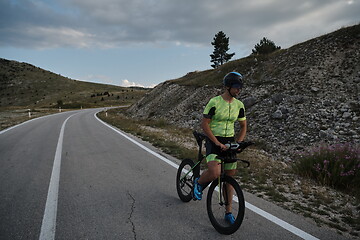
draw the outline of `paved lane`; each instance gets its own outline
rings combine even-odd
[[[244,222],[239,231],[230,236],[222,236],[213,229],[207,217],[205,201],[184,203],[178,199],[175,187],[176,168],[136,145],[96,119],[93,114],[99,110],[93,109],[54,115],[25,124],[0,134],[0,200],[0,239],[39,239],[53,163],[61,127],[66,119],[70,116],[65,126],[62,148],[55,239],[211,239],[225,238],[230,239],[302,239],[293,233],[247,209]],[[324,228],[319,228],[312,222],[246,193],[246,200],[295,226],[320,239],[343,239],[339,235]],[[159,151],[145,143],[144,144],[155,152]],[[173,162],[177,161],[169,157]]]
[[[47,194],[49,181],[54,158],[55,150],[61,125],[65,119],[71,112],[58,115],[54,115],[24,124],[7,132],[0,134],[0,235],[0,239],[34,239],[38,238]]]

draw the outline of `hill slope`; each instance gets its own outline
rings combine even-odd
[[[204,106],[210,98],[222,92],[221,81],[224,75],[231,71],[237,71],[245,75],[245,86],[239,98],[245,103],[249,128],[247,137],[262,144],[263,148],[272,153],[287,158],[291,158],[294,152],[318,142],[360,142],[360,97],[359,93],[360,81],[360,25],[355,25],[296,45],[288,49],[278,51],[268,56],[251,56],[225,64],[217,69],[190,73],[181,78],[160,84],[142,99],[131,107],[127,113],[133,116],[143,118],[163,118],[175,124],[195,129],[199,127]]]
[[[0,107],[12,107],[16,106],[39,107],[54,107],[58,105],[58,101],[61,101],[65,107],[71,107],[80,108],[80,106],[87,107],[103,106],[118,105],[136,101],[149,90],[144,89],[134,88],[126,88],[117,86],[93,83],[73,80],[37,67],[27,63],[21,63],[16,61],[12,61],[0,58]]]

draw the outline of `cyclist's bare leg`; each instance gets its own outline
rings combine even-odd
[[[231,169],[233,170],[225,170],[226,175],[230,176],[234,176],[235,175],[237,170],[235,169]]]
[[[200,177],[198,181],[199,184],[205,184],[211,182],[220,176],[221,170],[221,165],[219,162],[215,161],[211,161],[207,163],[208,169],[203,172]]]
[[[231,212],[232,206],[233,193],[234,191],[233,187],[230,185],[226,185],[227,187],[226,191],[222,191],[225,193],[225,192],[227,193],[228,205],[226,207],[226,213]],[[236,169],[232,169],[234,170],[225,170],[226,174],[226,175],[230,176],[234,176],[236,172]]]

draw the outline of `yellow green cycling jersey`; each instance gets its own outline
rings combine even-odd
[[[234,125],[235,121],[242,121],[246,120],[244,104],[240,100],[235,99],[230,103],[224,100],[221,95],[211,98],[204,110],[203,114],[205,118],[211,119],[210,128],[214,136],[227,137],[234,137]]]

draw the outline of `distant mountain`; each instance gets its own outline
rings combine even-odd
[[[140,99],[149,90],[138,88],[126,88],[117,86],[93,83],[75,80],[45,70],[27,63],[12,61],[0,58],[0,107],[14,107],[18,106],[37,107],[57,107],[59,103],[64,107],[74,108],[103,106],[118,105],[133,102]]]
[[[127,111],[129,115],[140,118],[163,118],[177,125],[195,129],[199,127],[204,107],[210,98],[222,92],[222,79],[227,72],[238,71],[245,76],[245,86],[239,98],[245,103],[248,123],[248,138],[253,139],[266,150],[285,158],[291,157],[296,151],[320,142],[360,142],[360,96],[359,92],[360,84],[360,25],[355,25],[334,32],[296,45],[287,49],[280,50],[265,56],[250,56],[242,59],[229,62],[216,69],[198,72],[192,72],[178,79],[165,82],[159,85]]]

